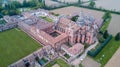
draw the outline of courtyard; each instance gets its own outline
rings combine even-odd
[[[60,58],[59,58],[57,59],[56,59],[53,61],[47,64],[45,67],[69,67],[69,66],[65,61]]]
[[[42,46],[30,37],[25,33],[19,29],[17,28],[9,30],[2,32],[0,32],[0,52],[1,50],[0,55],[0,67],[6,67],[10,64],[13,63],[26,56],[33,52],[42,47]]]

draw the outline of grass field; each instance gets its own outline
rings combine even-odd
[[[5,31],[0,33],[0,67],[6,67],[10,64],[15,62],[16,61],[17,61],[22,58],[33,52],[43,46],[40,45],[30,37],[22,31],[20,30],[15,30],[18,28],[14,29],[13,29]]]
[[[61,67],[69,67],[69,66],[66,62],[59,58],[47,64],[45,67],[51,67],[55,64],[57,64]]]
[[[112,39],[108,44],[108,45],[105,46],[102,50],[95,58],[95,60],[101,63],[102,65],[102,67],[104,67],[104,66],[111,58],[116,51],[120,46],[120,41],[115,41],[114,36]]]

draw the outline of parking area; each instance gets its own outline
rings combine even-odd
[[[91,58],[90,57],[86,57],[82,62],[81,64],[85,67],[101,67],[101,64],[97,62]]]

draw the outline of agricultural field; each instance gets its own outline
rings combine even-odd
[[[108,32],[114,36],[119,32],[120,32],[120,21],[119,23],[120,19],[120,15],[114,14],[112,14],[112,17],[109,25],[107,29],[108,29]]]
[[[81,10],[84,14],[89,14],[98,19],[100,19],[104,14],[104,12],[97,11],[83,8],[72,6],[68,7],[67,7],[53,10],[49,11],[57,14],[63,14],[61,15],[65,14],[63,15],[69,15],[70,16],[72,14],[77,14],[75,13],[79,14]]]
[[[111,58],[120,46],[120,41],[115,41],[114,36],[112,39],[101,51],[94,59],[98,62],[101,63],[102,67],[104,67],[104,66]]]
[[[30,37],[25,33],[19,29],[17,28],[9,30],[2,32],[0,32],[0,67],[6,67],[12,63],[13,63],[26,56],[33,52],[42,47],[42,46]]]
[[[57,7],[62,5],[64,4],[60,3],[50,0],[45,0],[45,2],[46,6],[55,7]]]
[[[120,0],[97,0],[95,1],[96,5],[94,6],[99,7],[101,7],[105,9],[111,10],[120,11],[120,6],[119,8],[120,4],[119,5],[120,1]]]

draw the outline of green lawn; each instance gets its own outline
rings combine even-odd
[[[22,58],[33,52],[38,49],[42,47],[40,44],[35,41],[30,37],[22,31],[18,29],[19,30],[15,30],[18,28],[14,29],[13,29],[5,31],[0,33],[0,67],[6,67],[10,64],[16,61],[17,61]]]
[[[43,17],[41,16],[39,17],[49,22],[53,22],[53,20],[52,19],[48,17]]]
[[[104,67],[104,66],[110,59],[116,51],[120,46],[120,41],[115,41],[114,36],[112,39],[108,44],[108,45],[105,46],[102,50],[95,58],[95,60],[101,63],[102,65],[102,67]]]
[[[55,64],[57,64],[61,67],[69,67],[69,66],[66,62],[59,58],[57,59],[56,59],[53,61],[47,64],[45,67],[51,67]]]

